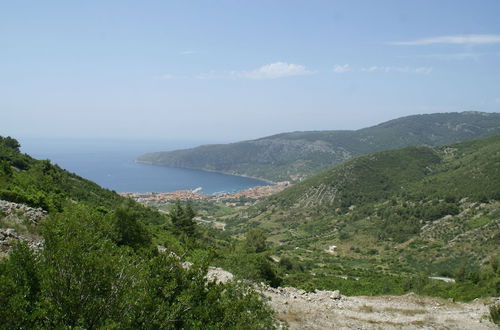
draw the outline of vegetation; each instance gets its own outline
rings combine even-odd
[[[492,320],[495,324],[500,325],[500,304],[496,304],[491,306],[490,307],[490,316]]]
[[[115,243],[117,235],[113,224],[98,213],[84,207],[77,207],[73,210],[48,218],[44,225],[45,248],[39,253],[32,252],[26,245],[19,245],[6,261],[0,263],[0,298],[2,302],[2,328],[31,328],[35,325],[40,328],[74,327],[91,328],[109,327],[116,328],[174,329],[181,328],[269,328],[273,326],[270,310],[264,305],[261,297],[248,287],[241,284],[224,284],[206,283],[205,277],[207,269],[204,263],[196,263],[188,269],[183,268],[176,256],[135,250]]]
[[[19,144],[12,138],[0,138],[0,198],[46,209],[49,215],[38,225],[22,227],[31,235],[44,237],[44,248],[35,251],[21,242],[0,264],[0,328],[190,328],[267,329],[275,327],[273,316],[263,297],[244,281],[219,284],[206,279],[209,264],[232,272],[237,278],[274,286],[293,286],[307,290],[322,289],[339,290],[348,295],[380,295],[412,292],[461,300],[500,295],[500,261],[497,250],[500,243],[500,135],[483,139],[439,147],[411,147],[358,157],[303,181],[249,208],[240,207],[235,211],[224,206],[200,202],[193,205],[177,201],[161,213],[135,203],[46,161],[36,160],[19,152]],[[197,213],[225,224],[225,232],[195,225]],[[455,282],[436,281],[435,276],[453,278]],[[492,307],[491,315],[494,320],[498,318],[498,310]],[[0,226],[7,224],[0,213]]]
[[[456,299],[467,300],[482,296],[499,296],[500,273],[497,266],[500,220],[500,154],[500,134],[489,138],[436,148],[414,147],[382,152],[353,159],[301,182],[241,213],[225,217],[226,231],[236,236],[258,229],[266,232],[271,242],[275,243],[273,254],[289,259],[278,271],[283,273],[283,284],[310,289],[341,289],[347,294],[400,294],[410,291]],[[456,283],[448,283],[431,279],[432,275],[456,278]],[[326,252],[331,244],[337,247],[334,253]]]
[[[298,181],[354,157],[379,151],[401,148],[416,145],[436,146],[470,140],[500,133],[500,113],[461,112],[410,116],[389,121],[375,126],[354,131],[318,131],[285,133],[249,141],[228,144],[206,145],[191,149],[146,154],[138,158],[139,161],[169,166],[209,170],[256,177],[274,181]]]
[[[267,235],[261,230],[256,229],[249,231],[241,241],[233,242],[225,249],[221,249],[218,256],[214,260],[214,262],[233,273],[239,278],[251,280],[258,283],[264,283],[273,287],[277,287],[283,284],[283,273],[271,258],[271,250],[269,245],[266,241]]]
[[[175,204],[169,216],[162,215],[66,171],[47,161],[40,161],[19,153],[19,144],[12,138],[1,138],[0,143],[0,184],[1,198],[46,209],[50,214],[35,228],[28,228],[33,236],[41,235],[44,241],[43,250],[31,250],[26,243],[19,243],[9,255],[0,262],[0,329],[88,328],[201,329],[269,329],[275,326],[272,313],[262,296],[249,285],[242,283],[219,284],[206,279],[209,257],[204,251],[211,245],[218,246],[200,229],[194,229],[194,212],[190,205]],[[156,246],[159,242],[165,246],[167,253],[158,253]],[[190,267],[182,263],[190,259]]]
[[[193,209],[191,204],[189,202],[184,208],[178,199],[175,204],[171,209],[169,213],[170,218],[173,224],[180,233],[189,236],[187,237],[192,237],[195,233],[195,226],[196,226],[194,221],[195,213]]]

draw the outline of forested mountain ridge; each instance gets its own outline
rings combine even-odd
[[[228,144],[206,145],[190,149],[145,154],[136,159],[140,162],[176,167],[200,169],[261,178],[273,181],[281,181],[286,180],[297,181],[331,167],[336,164],[360,155],[414,145],[436,146],[464,141],[500,133],[500,113],[462,112],[460,113],[442,113],[410,116],[396,119],[371,127],[353,131],[311,131],[284,133],[258,139]]]

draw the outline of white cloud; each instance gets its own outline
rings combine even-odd
[[[346,72],[351,71],[351,68],[349,64],[344,64],[346,65],[335,65],[333,69],[334,72],[337,73],[342,73]]]
[[[276,62],[270,64],[264,65],[254,70],[248,71],[222,71],[224,72],[211,71],[207,73],[200,74],[195,76],[196,79],[250,79],[255,80],[274,79],[286,77],[313,74],[316,72],[308,70],[305,66],[283,62]]]
[[[366,72],[372,72],[377,71],[381,69],[381,67],[375,66],[370,66],[372,67],[362,68],[361,71]]]
[[[404,66],[406,67],[390,66],[370,66],[372,67],[361,68],[362,73],[363,72],[382,72],[389,73],[393,72],[400,73],[425,74],[429,74],[432,73],[433,69],[432,67],[410,67]]]
[[[465,45],[484,44],[500,43],[500,35],[496,34],[465,34],[467,35],[462,35],[440,36],[420,39],[409,41],[392,42],[391,44],[396,45],[402,45],[417,46],[421,45],[444,44],[461,44]]]
[[[496,98],[495,101],[496,103],[500,104],[500,98]]]
[[[413,70],[414,73],[419,74],[428,74],[432,73],[433,69],[432,67],[416,67],[418,68],[411,69],[409,70]]]
[[[191,50],[186,50],[182,51],[178,54],[183,55],[190,55],[195,54],[195,51]]]
[[[301,65],[283,62],[276,62],[270,64],[264,65],[256,69],[251,71],[231,72],[231,74],[242,78],[253,79],[273,79],[285,77],[305,75],[316,73],[305,68],[305,66]]]

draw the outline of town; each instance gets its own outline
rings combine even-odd
[[[177,200],[184,201],[198,201],[221,202],[226,202],[226,206],[237,206],[237,202],[242,203],[245,205],[251,205],[262,198],[270,196],[279,192],[292,185],[289,181],[282,181],[272,185],[262,186],[257,186],[232,193],[228,193],[206,194],[200,193],[202,187],[191,190],[180,190],[172,192],[158,193],[160,192],[136,193],[132,192],[120,193],[121,196],[131,198],[136,201],[143,204],[156,203],[170,203]]]

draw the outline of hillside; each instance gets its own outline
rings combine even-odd
[[[47,160],[38,160],[20,152],[20,146],[16,139],[0,137],[0,200],[25,204],[31,207],[40,208],[51,213],[62,212],[73,205],[82,205],[100,210],[104,213],[118,208],[124,205],[129,205],[136,211],[140,213],[145,223],[161,223],[165,221],[161,215],[138,204],[119,196],[116,192],[103,188],[91,181],[63,169]]]
[[[404,293],[409,289],[427,294],[469,299],[475,295],[499,295],[498,281],[500,272],[498,247],[500,243],[500,134],[488,138],[439,147],[411,147],[372,154],[353,159],[303,181],[235,216],[225,218],[227,231],[237,235],[251,228],[260,228],[269,234],[269,240],[277,244],[277,255],[300,267],[293,267],[285,281],[290,285],[320,288],[342,288],[349,294]],[[447,276],[458,278],[459,285],[440,288],[426,280],[428,276]],[[297,270],[301,267],[309,275]]]
[[[286,180],[297,181],[349,159],[364,154],[416,145],[436,146],[464,141],[500,133],[500,113],[463,112],[461,113],[445,113],[409,116],[393,120],[371,127],[353,131],[312,131],[285,133],[253,140],[228,144],[206,145],[190,149],[146,154],[136,158],[140,162],[176,167],[200,169],[261,178],[273,181],[281,181]]]
[[[179,206],[165,216],[60,168],[46,160],[37,160],[19,152],[19,143],[11,137],[0,138],[0,329],[108,328],[121,329],[175,329],[188,328],[239,329],[247,327],[254,329],[275,329],[272,311],[265,303],[261,295],[248,285],[241,283],[222,283],[208,276],[208,255],[205,251],[218,248],[216,242],[205,236],[203,230],[196,228],[193,221],[194,211],[188,206]]]
[[[470,324],[477,325],[487,313],[487,307],[479,303],[438,305],[437,301],[416,296],[370,298],[345,296],[401,294],[412,292],[463,300],[497,296],[500,269],[497,255],[500,203],[498,193],[500,139],[499,135],[485,139],[438,148],[413,147],[359,157],[306,180],[246,210],[246,214],[223,216],[228,230],[207,232],[193,224],[194,210],[177,202],[166,216],[146,208],[52,164],[21,154],[16,139],[0,138],[0,219],[0,248],[8,247],[7,257],[0,256],[0,328],[112,327],[119,328],[157,328],[169,323],[168,328],[195,328],[199,327],[272,329],[277,325],[274,316],[296,329],[320,319],[325,328],[380,325],[439,325],[448,322],[444,317],[466,314]],[[221,283],[212,272],[230,274],[219,268],[208,267],[209,263],[231,271],[235,277],[269,285],[262,293],[272,299],[267,306],[257,289],[241,282]],[[409,304],[416,300],[434,304],[432,309],[416,307],[410,311],[396,308],[392,300]],[[430,275],[455,277],[458,283],[447,283],[429,279]],[[340,317],[332,319],[320,315],[332,310]],[[263,232],[255,228],[264,229],[273,244],[267,244]],[[334,252],[324,251],[333,244],[338,247]],[[245,239],[235,241],[230,237],[243,235]],[[308,292],[284,286],[295,286]]]

